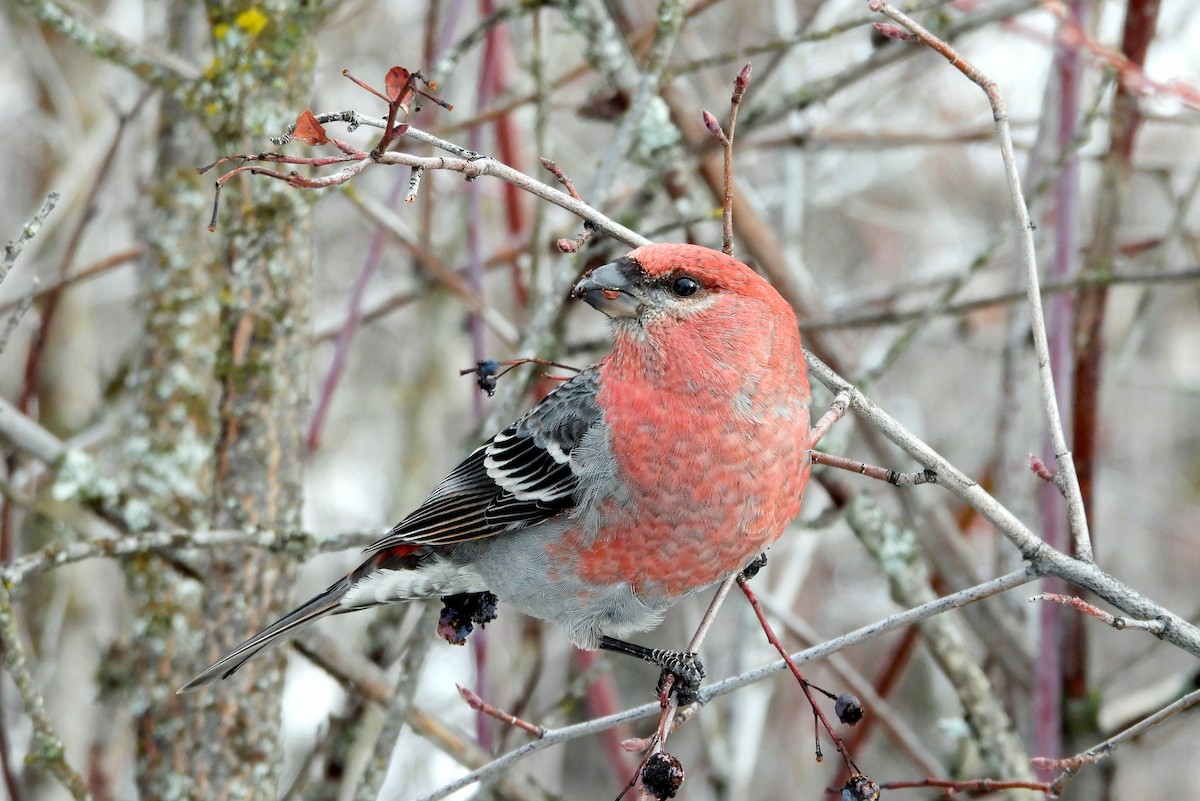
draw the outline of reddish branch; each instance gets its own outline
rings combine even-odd
[[[1093,617],[1118,630],[1139,629],[1157,634],[1162,632],[1166,626],[1165,621],[1156,619],[1150,620],[1138,620],[1111,614],[1096,606],[1087,602],[1080,598],[1052,592],[1046,592],[1029,598],[1031,602],[1043,600],[1069,606],[1086,615]]]
[[[1130,0],[1127,7],[1121,51],[1125,62],[1113,101],[1109,148],[1102,175],[1101,188],[1096,210],[1095,237],[1085,257],[1089,270],[1101,275],[1111,272],[1116,256],[1116,236],[1131,174],[1134,141],[1142,121],[1135,74],[1139,76],[1154,35],[1160,0]],[[1100,407],[1104,376],[1104,328],[1109,287],[1101,285],[1080,293],[1072,340],[1075,345],[1072,387],[1072,442],[1081,496],[1090,521],[1094,513],[1099,457]],[[1084,621],[1077,619],[1068,624],[1063,672],[1064,691],[1068,698],[1084,702],[1090,694]],[[1064,25],[1064,35],[1079,24],[1077,19],[1069,16]],[[1077,543],[1072,542],[1071,554],[1077,555]]]
[[[1052,784],[1041,782],[1009,781],[987,779],[965,780],[948,780],[927,778],[920,780],[888,782],[879,785],[880,789],[944,788],[953,792],[990,792],[1014,789],[1026,789],[1050,794]]]
[[[813,711],[814,717],[819,722],[833,742],[837,750],[852,773],[861,773],[841,739],[833,729],[812,693],[813,686],[804,678],[796,664],[773,630],[766,617],[760,602],[745,577],[739,576],[737,580],[739,586],[750,603],[768,640],[781,656],[800,685]],[[816,758],[819,763],[823,758],[818,736],[816,744]]]
[[[478,694],[467,688],[456,684],[457,689],[460,695],[472,709],[509,725],[527,732],[536,737],[543,737],[547,731],[544,727],[534,724],[510,714],[484,701]]]
[[[556,162],[543,157],[538,159],[543,167],[555,177],[573,199],[583,202],[572,180]],[[574,240],[562,238],[555,243],[561,253],[576,253],[591,237],[595,232],[595,227],[590,225],[585,221],[583,229]]]

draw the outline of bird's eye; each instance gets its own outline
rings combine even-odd
[[[676,278],[671,287],[674,294],[680,297],[687,297],[696,293],[700,288],[700,283],[695,279],[690,276],[685,275]]]

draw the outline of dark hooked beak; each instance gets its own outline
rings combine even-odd
[[[641,301],[637,294],[637,285],[634,276],[637,268],[632,262],[621,260],[599,266],[591,271],[575,285],[570,296],[574,298],[582,299],[598,310],[611,317],[618,318],[637,318],[641,305]]]

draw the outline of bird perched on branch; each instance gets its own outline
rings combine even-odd
[[[655,627],[670,606],[740,570],[777,539],[797,512],[809,472],[809,388],[796,317],[790,307],[765,280],[731,256],[694,245],[652,244],[589,272],[571,292],[611,318],[612,353],[568,380],[455,468],[419,507],[370,548],[361,566],[188,681],[181,693],[229,676],[257,653],[316,618],[393,602],[440,597],[469,618],[480,610],[461,611],[487,592],[529,615],[558,623],[577,647],[622,652],[650,661],[677,677],[681,694],[693,692],[704,672],[694,654],[642,647],[617,638]]]

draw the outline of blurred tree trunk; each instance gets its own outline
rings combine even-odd
[[[230,153],[263,150],[266,137],[280,132],[305,105],[312,70],[311,32],[317,13],[307,4],[276,0],[262,4],[210,2],[203,18],[194,4],[175,1],[167,14],[171,50],[209,65],[197,85],[162,102],[151,203],[144,227],[149,253],[145,266],[147,334],[134,383],[137,411],[131,416],[127,452],[136,484],[162,517],[184,528],[294,530],[300,526],[303,428],[307,410],[311,279],[309,198],[284,184],[262,179],[235,180],[226,187],[217,233],[206,231],[212,200],[212,176],[198,177],[194,168]],[[139,792],[142,798],[275,798],[278,758],[280,655],[247,666],[239,683],[181,697],[174,690],[207,663],[276,616],[287,598],[293,566],[280,556],[246,547],[193,555],[203,586],[160,559],[132,560],[126,569],[137,607],[129,691],[136,694]]]

